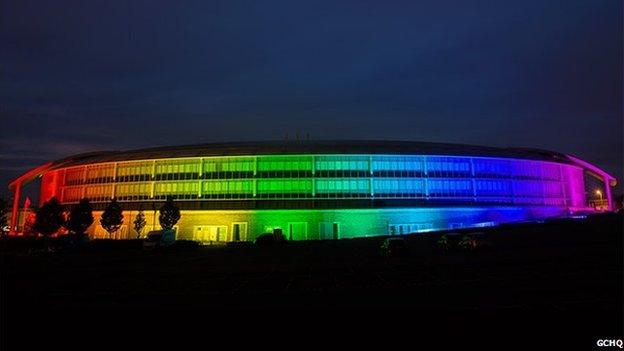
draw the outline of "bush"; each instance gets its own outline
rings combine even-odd
[[[197,249],[200,247],[200,243],[196,241],[190,240],[177,240],[169,247],[174,249],[191,250]]]
[[[89,243],[89,239],[88,235],[83,233],[79,234],[69,234],[61,235],[54,239],[55,240],[50,241],[50,245],[53,251],[68,251],[81,250],[86,249]]]
[[[259,246],[265,246],[278,244],[282,244],[286,242],[286,240],[283,234],[268,233],[264,233],[257,237],[255,241],[255,244]]]
[[[98,251],[119,250],[141,250],[144,240],[140,239],[119,240],[113,239],[96,239],[91,241],[90,247],[94,250]]]
[[[449,239],[447,234],[443,234],[439,239],[437,242],[438,247],[445,251],[448,251],[451,247]]]

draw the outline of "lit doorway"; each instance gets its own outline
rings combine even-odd
[[[337,222],[321,222],[319,225],[319,239],[322,240],[336,240],[340,238],[339,227],[339,223]]]
[[[288,239],[291,240],[306,240],[307,238],[307,222],[289,222],[288,225]]]
[[[247,222],[236,222],[232,224],[232,236],[231,241],[237,242],[240,241],[245,241],[247,238],[247,230],[248,226]]]

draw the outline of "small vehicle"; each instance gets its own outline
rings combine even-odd
[[[161,231],[150,231],[147,235],[146,239],[143,243],[143,248],[149,249],[159,247],[162,236],[162,235]]]
[[[171,246],[175,241],[175,231],[171,230],[154,230],[156,231],[151,231],[147,234],[147,238],[143,243],[143,248],[148,249],[158,248]]]
[[[441,236],[437,242],[439,248],[445,251],[476,251],[492,247],[492,243],[489,241],[484,239],[484,232],[473,232],[461,234],[461,233],[452,232],[450,233],[446,233]]]
[[[406,255],[408,253],[408,249],[405,240],[402,238],[386,238],[380,248],[380,255],[387,257],[397,257]]]

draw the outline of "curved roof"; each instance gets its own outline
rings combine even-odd
[[[486,156],[529,159],[570,163],[569,159],[563,154],[545,150],[522,148],[502,148],[457,144],[401,141],[338,141],[327,140],[323,141],[272,141],[250,142],[233,142],[161,147],[124,151],[107,151],[81,154],[72,156],[53,162],[54,168],[95,163],[150,159],[222,156],[310,154],[393,154],[475,156]]]
[[[266,155],[327,154],[375,154],[473,156],[511,158],[538,160],[573,164],[587,169],[587,164],[581,164],[578,159],[564,154],[546,150],[526,148],[504,148],[457,144],[404,141],[366,140],[321,140],[319,141],[274,141],[213,143],[192,145],[159,147],[124,151],[108,151],[87,153],[75,155],[45,164],[32,170],[17,178],[9,184],[10,188],[21,182],[29,180],[48,171],[60,168],[87,164],[135,160],[221,156]],[[601,175],[613,180],[613,177],[601,171]]]

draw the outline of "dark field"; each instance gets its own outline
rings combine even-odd
[[[410,251],[406,257],[385,258],[378,253],[383,237],[331,242],[294,242],[281,247],[218,247],[180,248],[157,252],[142,251],[138,242],[95,247],[84,252],[44,253],[28,253],[20,244],[7,241],[3,243],[2,282],[4,307],[15,313],[26,309],[38,311],[55,310],[60,311],[89,309],[126,311],[130,309],[165,310],[297,308],[386,309],[418,309],[420,315],[512,313],[537,316],[557,316],[565,321],[574,321],[582,315],[589,315],[593,321],[582,319],[587,325],[611,335],[622,328],[623,262],[622,216],[604,215],[582,220],[560,220],[537,224],[523,224],[484,230],[484,237],[492,246],[472,252],[458,251],[443,252],[436,244],[439,234],[405,236]]]

